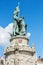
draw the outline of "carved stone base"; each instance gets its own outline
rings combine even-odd
[[[18,43],[18,45],[28,45],[28,43],[29,39],[25,36],[14,36],[9,40],[11,41],[11,45],[13,45],[13,46]]]
[[[16,36],[18,37],[13,37],[10,39],[11,45],[6,49],[4,54],[5,54],[6,65],[35,65],[35,55],[34,57],[35,53],[35,48],[33,47],[29,47],[28,44],[28,38],[24,36]]]

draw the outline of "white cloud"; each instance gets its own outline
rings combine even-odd
[[[13,27],[13,23],[10,23],[5,29],[6,32],[8,32],[12,33]]]
[[[29,39],[31,35],[32,34],[28,33],[26,35]]]
[[[10,41],[8,40],[10,40],[10,36],[8,32],[12,33],[12,31],[13,23],[11,23],[6,27],[4,28],[0,26],[0,45],[6,47],[9,45],[10,45]]]

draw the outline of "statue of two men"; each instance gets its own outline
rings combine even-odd
[[[17,6],[14,12],[14,20],[13,29],[13,33],[14,37],[16,35],[25,35],[26,31],[25,28],[24,17],[20,17],[19,19],[19,13],[20,11],[19,6]]]

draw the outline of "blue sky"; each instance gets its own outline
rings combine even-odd
[[[37,55],[43,57],[43,0],[20,0],[20,15],[25,17],[25,22],[27,25],[27,32],[30,32],[31,33],[30,42],[29,40],[29,45],[33,45],[31,44],[34,43],[36,49]],[[9,26],[7,25],[13,22],[13,12],[18,3],[18,0],[0,0],[0,26],[4,28],[7,26]],[[3,49],[4,49],[1,45],[0,48],[0,56],[4,55],[3,54]]]

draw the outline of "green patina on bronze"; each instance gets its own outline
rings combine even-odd
[[[13,29],[13,36],[22,35],[20,36],[24,35],[25,37],[26,33],[26,26],[24,22],[24,17],[22,16],[23,17],[18,16],[20,15],[20,11],[19,4],[18,5],[15,9],[14,12],[14,16]]]

